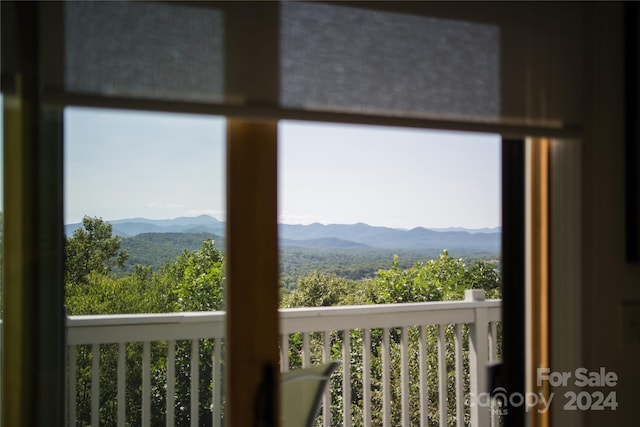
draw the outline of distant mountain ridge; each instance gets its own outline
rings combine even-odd
[[[225,223],[209,215],[202,215],[194,217],[180,217],[173,219],[157,219],[137,218],[113,220],[107,220],[112,226],[113,234],[123,237],[132,237],[144,233],[209,233],[219,235],[224,235],[225,227]],[[81,226],[81,222],[65,225],[65,233],[68,237],[78,228]]]
[[[468,231],[435,231],[420,227],[409,230],[372,226],[363,223],[351,224],[333,224],[327,225],[319,224],[301,225],[279,224],[280,239],[287,239],[290,244],[295,246],[296,241],[305,241],[313,239],[335,238],[352,242],[374,248],[387,249],[457,249],[485,251],[498,253],[500,248],[501,232],[485,233],[472,233]]]
[[[307,248],[359,248],[440,250],[444,249],[499,253],[500,249],[501,228],[472,230],[459,228],[441,229],[436,230],[419,227],[408,230],[368,225],[363,223],[351,224],[323,224],[315,223],[306,225],[298,224],[279,224],[279,237],[282,246]],[[157,220],[142,218],[124,219],[109,221],[113,228],[113,233],[122,237],[132,237],[144,233],[205,233],[223,237],[225,233],[225,223],[207,214],[194,217],[184,217]],[[81,223],[65,225],[65,233],[69,236],[81,225]]]

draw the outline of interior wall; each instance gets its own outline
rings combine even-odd
[[[625,246],[625,209],[623,99],[624,92],[623,73],[622,2],[613,4],[596,2],[590,4],[586,19],[588,31],[586,39],[588,43],[585,86],[585,139],[582,162],[582,290],[574,297],[582,299],[582,351],[584,366],[591,371],[597,371],[602,367],[617,374],[619,379],[617,388],[583,389],[590,391],[616,391],[619,405],[615,411],[586,411],[585,426],[618,425],[637,425],[637,401],[640,378],[640,342],[624,342],[622,324],[622,302],[640,301],[640,263],[631,264],[626,261]],[[553,328],[562,328],[562,324],[555,323]]]

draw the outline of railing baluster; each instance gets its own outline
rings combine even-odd
[[[199,340],[194,338],[191,342],[191,410],[190,414],[191,422],[191,427],[197,427],[199,422]]]
[[[351,362],[350,337],[350,330],[343,330],[343,364],[342,362],[343,373],[343,427],[351,427],[351,371],[350,366]]]
[[[118,353],[117,376],[117,408],[118,426],[123,427],[126,421],[126,401],[125,397],[126,387],[126,371],[125,367],[126,363],[126,343],[122,342],[118,344]]]
[[[91,346],[92,362],[91,387],[91,420],[93,426],[99,426],[100,389],[100,344],[94,344]]]
[[[331,392],[328,386],[324,393],[323,398],[323,427],[331,427],[331,422],[332,418],[331,413]],[[323,331],[323,362],[328,363],[331,359],[331,352],[330,348],[331,332],[329,331]]]
[[[371,350],[371,330],[367,328],[368,329],[364,329],[363,346],[363,368],[362,372],[363,378],[363,419],[365,427],[369,427],[371,424]]]
[[[427,350],[426,327],[423,325],[419,325],[419,357],[420,393],[420,427],[428,427],[428,384],[427,377],[428,373],[427,366]]]
[[[403,426],[410,426],[409,407],[410,398],[409,393],[409,372],[408,349],[408,327],[402,327],[401,332],[401,402],[401,417]]]
[[[489,354],[488,353],[489,362],[493,362],[497,360],[497,327],[496,322],[489,322],[488,348]],[[493,427],[497,427],[499,422],[494,400],[492,399],[490,403],[490,425]]]
[[[310,362],[310,351],[309,338],[309,334],[310,333],[306,332],[303,335],[303,344],[302,363],[302,367],[304,368],[309,366]]]
[[[151,423],[151,408],[150,399],[151,395],[150,374],[150,342],[146,340],[143,344],[142,376],[142,425],[148,427]]]
[[[448,402],[447,395],[447,378],[446,355],[446,348],[445,325],[440,324],[438,327],[438,361],[439,405],[439,422],[441,426],[447,425],[447,420],[448,410],[447,406]]]
[[[464,403],[463,375],[462,344],[462,339],[461,324],[455,324],[454,344],[455,346],[455,375],[456,397],[456,425],[459,427],[464,427],[464,414],[465,410]]]
[[[175,340],[167,340],[167,347],[166,372],[167,379],[166,390],[166,426],[170,427],[175,425]]]
[[[77,347],[73,345],[69,347],[68,394],[68,423],[69,427],[75,427],[76,423],[77,394]]]
[[[490,322],[489,325],[489,361],[492,362],[497,360],[497,322]]]
[[[281,355],[282,357],[281,372],[285,372],[289,371],[289,335],[285,333],[281,337]]]
[[[391,398],[390,381],[390,375],[389,371],[390,367],[390,357],[389,332],[388,328],[383,328],[382,331],[383,336],[382,347],[382,377],[383,385],[382,383],[383,393],[383,426],[388,427],[390,426],[391,414],[391,409],[390,402]]]
[[[215,338],[212,368],[213,368],[212,377],[213,384],[212,399],[212,425],[216,427],[220,427],[222,418],[221,407],[222,368],[222,362],[221,358],[222,350],[222,338]]]

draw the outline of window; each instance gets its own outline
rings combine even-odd
[[[185,424],[197,418],[202,422],[221,417],[224,398],[222,392],[224,337],[218,331],[224,324],[225,141],[225,120],[219,117],[104,109],[68,108],[65,112],[65,227],[66,239],[65,303],[68,316],[67,335],[69,418],[91,425],[96,418],[102,424],[116,424],[124,420],[130,423]],[[111,343],[100,327],[91,330],[92,339],[81,339],[82,329],[76,326],[78,315],[110,315],[101,326],[119,327],[108,320],[117,314],[170,313],[213,311],[221,315],[210,318],[209,332],[197,337],[184,325],[165,315],[165,323],[174,323],[173,330],[150,341],[144,336],[129,335],[128,342]],[[118,333],[122,335],[135,329],[135,317],[127,317],[128,328],[121,328]],[[98,356],[100,360],[99,372],[90,374],[93,361]],[[190,402],[193,380],[201,392]],[[100,399],[101,410],[96,414],[92,401]],[[148,366],[144,375],[139,368],[141,363]],[[90,386],[98,379],[100,389]],[[157,332],[167,328],[158,324]],[[151,394],[151,386],[159,390]]]
[[[62,371],[64,332],[61,270],[62,260],[62,111],[70,105],[109,108],[217,114],[227,116],[227,194],[229,279],[235,283],[229,293],[234,304],[246,293],[256,300],[229,313],[229,331],[237,341],[230,350],[235,364],[229,379],[234,397],[230,418],[236,424],[252,424],[253,393],[264,378],[264,365],[275,366],[277,286],[277,120],[292,118],[311,120],[498,132],[507,135],[543,134],[572,135],[572,125],[583,120],[584,17],[593,11],[580,5],[547,5],[527,8],[469,4],[464,6],[427,2],[375,2],[356,6],[294,2],[251,4],[230,2],[170,4],[128,2],[108,3],[8,3],[2,3],[3,85],[13,98],[3,106],[14,144],[5,153],[6,219],[14,220],[8,253],[22,269],[11,278],[15,288],[12,325],[4,330],[12,346],[5,385],[14,395],[3,394],[12,424],[38,424],[36,417],[61,418],[62,377],[52,378],[45,373]],[[427,86],[418,86],[434,96],[415,99],[416,73]],[[541,32],[537,21],[554,17]],[[247,330],[256,339],[239,340]],[[41,317],[27,316],[36,307]],[[396,52],[404,62],[390,60]],[[326,46],[334,46],[342,52],[327,51]],[[551,53],[546,46],[562,46]]]

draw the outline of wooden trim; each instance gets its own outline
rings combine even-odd
[[[34,401],[36,374],[30,367],[35,365],[36,350],[32,332],[35,327],[35,317],[28,316],[29,304],[35,298],[35,283],[34,270],[24,266],[30,266],[32,261],[33,245],[31,216],[24,215],[25,212],[35,212],[26,190],[29,186],[30,175],[25,170],[29,162],[25,159],[30,157],[28,144],[24,143],[28,130],[21,126],[25,120],[22,96],[22,77],[16,76],[16,96],[6,96],[4,100],[4,201],[4,244],[3,270],[4,276],[3,303],[3,341],[12,345],[2,347],[2,425],[26,425],[35,424],[34,414],[26,409],[27,402]]]
[[[2,425],[41,425],[60,426],[64,424],[65,344],[63,268],[62,170],[62,115],[58,109],[45,110],[41,107],[40,82],[47,66],[39,57],[40,35],[38,23],[42,4],[17,2],[2,5],[2,23],[11,20],[14,33],[7,34],[3,25],[3,38],[12,40],[15,56],[14,69],[2,78],[12,82],[10,93],[5,93],[3,109],[4,121],[3,158],[4,168],[4,251],[3,328],[5,345],[2,349]]]
[[[543,138],[532,138],[527,140],[527,222],[526,226],[527,240],[527,262],[526,266],[527,274],[526,282],[527,286],[527,345],[528,349],[527,378],[527,392],[542,393],[548,398],[549,394],[548,382],[544,382],[541,388],[537,386],[537,368],[549,368],[549,196],[549,164],[550,140]],[[530,426],[549,427],[549,413],[529,410]]]
[[[227,199],[226,242],[226,303],[227,307],[226,374],[227,381],[226,396],[226,423],[237,426],[274,425],[278,418],[278,384],[274,379],[279,371],[278,333],[278,278],[279,272],[277,216],[277,124],[273,122],[256,122],[229,120],[227,128]]]
[[[295,120],[412,128],[492,133],[496,133],[509,138],[523,138],[527,136],[543,136],[567,138],[582,137],[582,128],[576,125],[559,121],[545,122],[518,120],[506,120],[502,118],[487,120],[470,118],[462,119],[453,119],[428,115],[415,117],[336,111],[317,111],[282,107],[276,104],[270,105],[247,102],[198,102],[95,95],[91,94],[67,93],[48,89],[45,93],[45,104],[58,107],[74,106],[137,110],[225,116],[236,119],[259,120]]]

